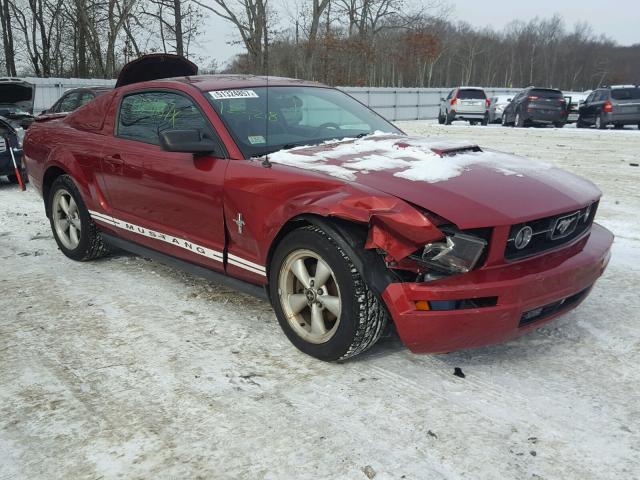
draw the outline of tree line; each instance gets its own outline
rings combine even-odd
[[[560,16],[513,22],[503,29],[475,28],[465,23],[452,21],[451,8],[444,0],[291,0],[279,4],[269,0],[0,0],[0,12],[3,41],[2,59],[7,75],[30,73],[39,76],[114,77],[124,63],[147,52],[169,52],[184,55],[205,66],[205,70],[276,75],[318,80],[332,85],[406,87],[445,87],[459,85],[482,85],[500,87],[551,86],[568,90],[584,90],[607,83],[640,83],[640,44],[627,47],[620,46],[606,36],[596,34],[588,24],[581,23],[569,26]],[[198,54],[194,48],[203,32],[207,15],[217,15],[232,26],[244,51],[222,68]]]

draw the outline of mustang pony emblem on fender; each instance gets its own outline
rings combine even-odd
[[[241,213],[238,213],[235,219],[233,220],[236,224],[238,228],[238,233],[241,234],[243,233],[243,228],[245,224],[243,217]]]

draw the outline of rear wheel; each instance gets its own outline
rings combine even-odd
[[[443,124],[445,123],[445,119],[444,114],[443,116],[441,112],[438,115],[438,123],[442,125]]]
[[[75,184],[69,175],[62,175],[53,182],[48,199],[48,207],[53,235],[61,251],[68,257],[74,260],[81,261],[93,260],[109,252],[107,246],[103,243],[102,239],[85,206],[81,196]]]
[[[445,124],[447,125],[451,125],[451,124],[454,119],[454,115],[450,114],[452,113],[447,112],[445,118]]]
[[[347,254],[349,249],[341,239],[334,238],[316,226],[309,226],[292,232],[281,241],[274,254],[270,267],[270,295],[280,326],[291,342],[301,351],[321,360],[330,361],[345,359],[363,352],[378,340],[387,322],[386,310],[380,301],[367,285]]]
[[[477,125],[477,121],[473,120],[470,120],[469,122],[471,126],[473,126]]]
[[[598,129],[606,129],[607,125],[606,121],[602,118],[602,114],[601,114],[597,116],[595,122],[595,128]]]
[[[486,113],[481,123],[484,126],[488,125],[489,121],[489,115],[490,114]]]
[[[509,126],[509,123],[507,121],[507,117],[505,113],[504,112],[501,118],[501,122],[502,126],[506,126],[505,127]]]
[[[9,174],[11,175],[7,175],[7,177],[8,181],[12,184],[19,184],[17,175],[13,174]],[[21,176],[23,183],[28,183],[28,178],[26,174],[27,173],[23,171],[22,173],[21,171]]]
[[[588,126],[584,121],[581,116],[578,116],[576,123],[576,128],[585,128]]]
[[[565,124],[564,122],[558,122],[554,123],[554,125],[556,128],[563,128]]]

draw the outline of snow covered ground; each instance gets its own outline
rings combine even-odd
[[[440,126],[431,122],[404,122],[399,125],[409,133],[471,141],[487,147],[534,156],[592,179],[605,192],[597,219],[617,234],[610,268],[581,307],[541,329],[502,345],[444,355],[420,356],[409,353],[394,336],[385,338],[367,354],[343,364],[325,364],[297,352],[284,337],[268,304],[141,258],[125,254],[86,264],[73,263],[56,250],[39,197],[32,191],[21,193],[6,183],[0,184],[0,479],[72,478],[361,479],[529,479],[629,479],[640,478],[640,303],[637,291],[640,280],[640,168],[629,164],[638,162],[640,130],[512,129],[494,127]],[[467,378],[452,375],[458,366]]]

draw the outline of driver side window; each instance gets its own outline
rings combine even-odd
[[[166,130],[196,129],[202,132],[210,130],[206,119],[191,99],[178,93],[157,91],[136,93],[128,95],[122,99],[118,115],[117,136],[152,144],[159,145],[159,134]]]

